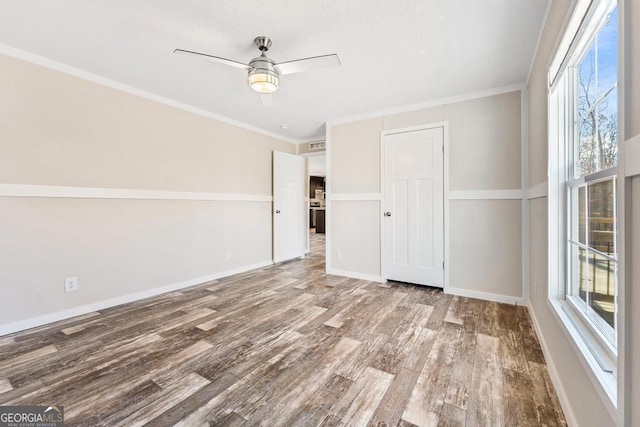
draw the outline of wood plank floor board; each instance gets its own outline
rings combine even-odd
[[[265,356],[258,357],[251,363],[244,365],[245,372],[236,376],[241,379],[234,386],[234,390],[228,390],[226,401],[220,403],[229,405],[229,402],[238,402],[226,408],[224,412],[233,411],[240,415],[251,413],[261,406],[269,396],[271,391],[281,383],[283,388],[288,386],[305,373],[308,367],[315,364],[314,354],[317,358],[337,340],[329,334],[314,333],[302,337],[296,342],[289,340],[288,346],[280,347],[280,351],[264,363]],[[218,365],[214,372],[228,371],[233,372],[238,369],[222,368]],[[241,385],[246,383],[251,383],[251,393],[246,393],[246,389]],[[216,418],[217,414],[210,414],[208,421],[212,423]],[[236,400],[232,392],[238,393],[240,401]],[[292,336],[301,334],[294,332],[289,332]]]
[[[148,380],[139,383],[133,387],[129,388],[116,399],[109,399],[89,415],[85,414],[80,415],[80,411],[68,412],[65,406],[65,423],[72,425],[83,423],[84,425],[106,426],[113,423],[108,423],[109,418],[116,418],[126,415],[128,411],[133,410],[143,403],[146,399],[157,399],[162,390],[159,386],[152,381]]]
[[[33,350],[27,353],[16,355],[10,358],[0,360],[0,372],[7,372],[13,369],[15,369],[30,363],[33,363],[46,356],[59,352],[55,345],[49,344]]]
[[[461,303],[464,307],[464,311],[462,314],[463,323],[462,326],[464,332],[469,333],[476,334],[478,329],[480,310],[483,303],[482,301],[469,298],[461,298]]]
[[[447,389],[445,399],[445,403],[452,405],[464,410],[468,409],[468,404],[470,396],[470,390],[475,358],[476,344],[476,335],[462,331],[460,340],[457,345],[454,364],[452,368],[450,380]]]
[[[247,419],[251,419],[268,401],[273,400],[273,390],[283,391],[293,389],[306,381],[306,375],[322,362],[318,356],[333,342],[333,337],[327,336],[326,340],[321,343],[309,341],[305,350],[301,351],[301,347],[296,346],[289,351],[286,357],[271,369],[257,381],[252,384],[252,392],[249,396],[245,395],[245,400],[233,410]],[[317,384],[312,387],[320,388],[322,382],[327,380],[332,375],[328,366],[316,379]],[[305,393],[311,392],[307,388],[291,397],[298,400],[302,406]],[[322,375],[328,371],[329,375]],[[300,363],[301,358],[305,361]],[[340,345],[339,341],[336,346]]]
[[[378,325],[382,323],[389,314],[393,312],[398,305],[407,297],[407,293],[398,291],[391,294],[379,292],[369,294],[374,298],[366,298],[354,307],[347,319],[345,319],[343,327],[348,330],[348,335],[355,337],[373,336],[379,335],[376,331]]]
[[[529,361],[529,368],[531,373],[532,391],[533,399],[536,405],[550,408],[557,413],[561,413],[562,412],[559,400],[554,390],[546,365]]]
[[[537,405],[537,415],[538,417],[536,425],[540,427],[566,427],[567,425],[566,421],[564,418],[563,414],[556,409],[540,405]]]
[[[100,342],[90,341],[86,343],[79,342],[72,350],[52,353],[45,357],[39,359],[37,364],[33,363],[29,363],[12,367],[10,380],[13,387],[20,388],[38,380],[44,380],[53,372],[57,373],[65,371],[70,368],[73,369],[84,362],[86,358],[96,354],[96,350],[99,346]]]
[[[403,317],[397,319],[393,329],[388,332],[389,339],[384,344],[381,349],[377,351],[369,365],[384,371],[395,374],[402,366],[411,353],[427,321],[430,317],[433,311],[433,307],[420,304],[416,304],[411,309],[397,310],[405,312]]]
[[[542,364],[546,364],[540,344],[536,336],[533,328],[532,321],[527,309],[525,307],[521,307],[518,313],[519,323],[519,330],[522,337],[524,350],[528,361]]]
[[[529,372],[529,367],[522,337],[518,330],[506,329],[507,330],[502,330],[500,338],[500,347],[502,366],[509,369],[527,373]]]
[[[459,408],[458,406],[452,405],[448,403],[444,403],[437,426],[440,427],[466,427],[466,418],[467,414],[466,410]]]
[[[500,336],[501,328],[499,304],[494,302],[487,302],[482,304],[482,308],[479,313],[477,333],[489,336],[498,337]]]
[[[100,371],[124,361],[135,360],[143,356],[149,352],[157,348],[157,343],[164,340],[159,335],[152,333],[135,337],[128,337],[107,344],[99,343],[92,343],[96,347],[90,351],[83,354],[71,353],[72,358],[68,366],[58,368],[49,372],[43,374],[37,378],[41,379],[43,383],[49,386],[51,385],[64,383],[78,379],[90,372]],[[77,356],[81,357],[80,361],[75,362]],[[36,376],[38,371],[32,371]]]
[[[368,366],[348,391],[344,395],[342,399],[333,406],[330,412],[340,419],[342,424],[353,426],[366,426],[371,418],[394,378],[394,375]]]
[[[112,394],[114,384],[124,387],[134,386],[147,380],[154,371],[171,368],[163,362],[180,360],[180,355],[190,352],[193,347],[187,347],[176,354],[175,345],[163,340],[158,340],[150,344],[126,353],[116,360],[108,360],[90,370],[86,370],[80,375],[75,375],[62,381],[53,382],[38,390],[6,403],[11,404],[26,404],[35,402],[57,401],[63,396],[72,401],[77,401],[86,404],[88,399],[98,401],[102,396]],[[67,405],[65,412],[71,414],[76,410],[80,410],[81,406]]]
[[[440,330],[444,322],[445,317],[449,309],[449,307],[453,298],[451,295],[446,295],[443,293],[441,298],[439,298],[434,306],[434,309],[427,322],[425,326],[427,328],[436,330]]]
[[[64,404],[67,426],[123,426],[222,425],[263,426],[356,425],[397,426],[566,425],[526,308],[448,295],[439,289],[396,282],[379,283],[324,274],[324,235],[311,235],[311,256],[246,272],[166,294],[91,313],[0,338],[0,404]]]
[[[13,385],[11,383],[8,379],[0,379],[0,394],[4,394],[14,389]]]
[[[113,418],[107,419],[107,424],[112,425],[118,422],[127,425],[142,425],[148,422],[167,407],[172,407],[183,401],[212,382],[197,374],[192,372],[185,376],[179,377],[175,377],[172,381],[161,386],[161,395],[153,399],[149,399],[142,402],[138,408],[127,407],[128,417],[120,422],[119,417],[123,414],[118,414]],[[154,380],[154,383],[158,384],[158,382]]]
[[[332,348],[326,353],[327,357],[323,357],[321,362],[311,371],[301,372],[304,376],[304,381],[296,381],[284,384],[277,396],[271,396],[268,400],[269,405],[265,405],[251,415],[248,425],[286,425],[290,419],[295,418],[299,408],[304,407],[304,405],[315,392],[335,374],[335,368],[343,361],[348,358],[361,343],[349,338],[340,338]]]
[[[465,307],[464,301],[464,297],[454,296],[445,315],[444,321],[461,325],[463,325],[464,321]]]
[[[326,320],[323,324],[337,329],[343,327],[346,322],[351,323],[353,320],[358,319],[357,314],[357,310],[362,310],[362,307],[370,305],[374,297],[374,294],[363,292],[353,295],[352,303],[348,304],[341,304],[336,306],[328,311],[334,315],[330,317],[325,316]]]
[[[92,387],[90,394],[82,396],[83,406],[77,405],[65,407],[65,416],[72,420],[78,416],[86,417],[85,411],[89,408],[101,407],[104,403],[113,401],[113,383],[118,383],[123,390],[128,390],[135,389],[149,383],[152,377],[158,373],[171,369],[171,365],[177,365],[190,358],[195,357],[205,352],[211,345],[203,341],[199,341],[180,351],[155,360],[155,362],[145,363],[146,367],[140,367],[126,371],[120,370],[111,374],[111,378],[105,378],[106,381],[102,382],[100,387]],[[125,394],[125,401],[132,400],[138,397]],[[56,392],[55,387],[52,391],[54,397]]]
[[[505,417],[502,372],[500,356],[500,342],[499,338],[478,333],[470,391],[469,404],[467,410],[467,425],[478,425],[505,426]],[[490,313],[495,313],[495,307],[491,307]]]
[[[508,395],[505,395],[504,408],[505,412],[504,417],[509,426],[538,427],[537,410],[535,403],[527,399],[523,399]]]
[[[417,381],[419,376],[419,372],[404,368],[401,368],[394,377],[385,394],[378,405],[370,420],[370,425],[377,426],[395,426],[400,422],[402,415]]]
[[[331,408],[337,401],[341,400],[354,383],[354,382],[340,375],[334,374],[311,396],[301,409],[290,421],[291,425],[309,426],[312,425],[321,425],[325,419],[329,417]]]
[[[533,402],[536,401],[535,396],[532,392],[533,388],[533,382],[529,373],[524,373],[520,371],[503,368],[502,371],[504,396],[512,396],[519,399],[529,400]]]
[[[361,340],[361,345],[356,349],[351,357],[347,359],[337,366],[335,372],[351,380],[355,381],[359,376],[370,364],[370,362],[390,338],[386,335],[377,335],[373,336],[369,335]]]
[[[194,413],[205,405],[213,400],[223,392],[231,387],[238,382],[238,378],[227,374],[222,374],[219,378],[194,393],[174,406],[168,407],[163,407],[164,412],[158,412],[155,417],[149,421],[146,425],[151,426],[171,426],[177,424],[190,415]]]
[[[413,370],[417,372],[421,372],[426,362],[438,335],[437,331],[432,330],[434,329],[422,328],[420,333],[412,349],[404,363],[403,367]]]
[[[242,377],[255,366],[261,363],[262,360],[269,359],[289,347],[294,347],[294,354],[298,361],[297,363],[300,368],[306,364],[314,362],[317,356],[341,337],[341,335],[332,333],[325,328],[319,328],[311,333],[305,335],[295,331],[289,331],[279,336],[270,336],[268,340],[252,342],[252,346],[247,353],[235,359],[233,365],[229,368],[229,372]],[[298,339],[290,340],[287,335],[291,337],[299,337]]]
[[[456,350],[462,331],[458,325],[444,324],[435,341],[418,379],[402,417],[402,419],[420,426],[437,425],[445,398],[450,378]]]
[[[234,412],[232,412],[227,414],[223,418],[219,420],[219,424],[218,425],[227,427],[240,426],[244,425],[247,421],[242,417]]]

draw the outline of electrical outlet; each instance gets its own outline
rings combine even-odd
[[[68,277],[70,278],[65,278],[65,282],[64,280],[65,286],[65,292],[70,292],[77,291],[78,289],[78,281],[77,277]]]
[[[336,256],[338,260],[341,260],[342,258],[342,252],[340,251],[336,251]]]
[[[231,250],[227,250],[226,258],[228,259],[232,259],[232,252]]]

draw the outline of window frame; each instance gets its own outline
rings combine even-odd
[[[577,154],[576,144],[577,128],[578,93],[576,89],[578,78],[577,66],[589,51],[593,42],[604,26],[608,15],[617,7],[616,0],[579,1],[549,69],[548,114],[548,179],[548,259],[549,289],[548,301],[553,313],[564,327],[563,331],[575,348],[583,357],[582,361],[593,375],[594,382],[602,386],[598,390],[611,413],[615,413],[617,405],[617,374],[618,355],[617,346],[618,324],[619,262],[616,257],[615,275],[616,279],[614,321],[614,328],[606,333],[597,326],[585,308],[589,306],[576,295],[572,295],[573,249],[571,193],[573,189],[613,178],[619,182],[618,166],[576,177],[575,169]],[[592,108],[596,108],[611,91],[620,87],[618,78],[614,87],[599,96]],[[614,194],[614,212],[621,208],[617,203],[618,194]],[[618,240],[614,234],[615,254],[619,253]],[[620,113],[618,109],[618,129],[620,129]],[[570,44],[564,43],[567,39],[571,40]],[[618,149],[622,141],[618,139]],[[617,165],[621,161],[618,155]]]

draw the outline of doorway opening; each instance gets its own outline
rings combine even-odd
[[[324,256],[325,236],[326,230],[325,226],[326,210],[325,198],[326,160],[326,156],[323,151],[322,153],[307,154],[307,166],[309,207],[308,230],[309,254],[316,256],[320,255]]]

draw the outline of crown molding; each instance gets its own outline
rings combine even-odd
[[[215,120],[240,128],[293,144],[299,144],[304,141],[288,137],[259,128],[255,126],[192,106],[170,98],[139,89],[117,81],[65,64],[16,48],[0,43],[0,54],[50,69],[85,80],[129,94],[211,119]]]
[[[462,94],[449,97],[440,98],[410,105],[379,110],[342,118],[338,118],[327,121],[327,128],[331,126],[390,115],[413,111],[438,106],[450,104],[477,99],[513,92],[522,91],[526,89],[525,82],[515,84]]]

